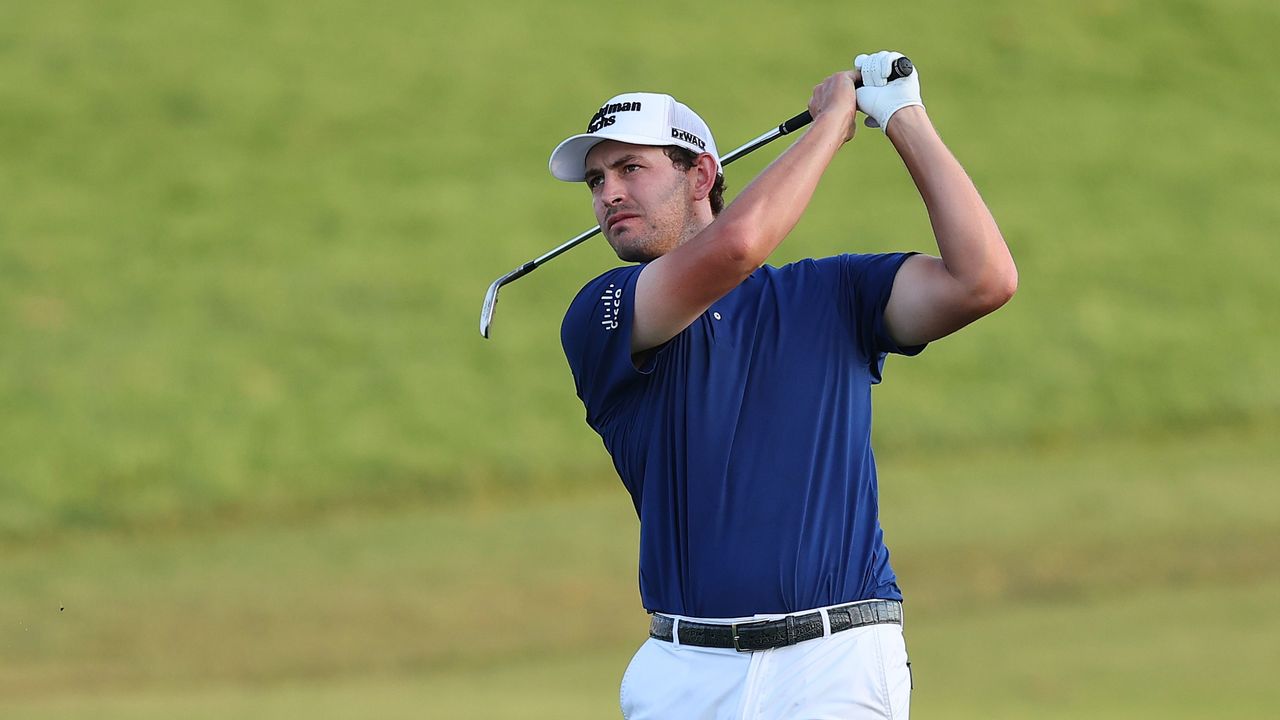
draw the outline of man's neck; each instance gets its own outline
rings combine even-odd
[[[689,221],[685,225],[685,230],[683,235],[675,247],[677,247],[684,244],[695,237],[714,221],[714,217],[711,213],[709,208],[700,208],[690,215]]]

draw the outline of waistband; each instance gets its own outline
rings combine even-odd
[[[704,622],[654,613],[651,620],[650,637],[659,640],[700,647],[732,648],[740,652],[749,652],[783,647],[860,627],[879,624],[903,624],[902,602],[891,600],[868,600],[848,604],[787,615],[771,620],[752,620],[726,623]]]

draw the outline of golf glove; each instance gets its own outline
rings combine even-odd
[[[918,68],[908,76],[888,82],[893,62],[903,54],[896,52],[882,51],[870,55],[860,54],[854,59],[854,67],[861,71],[863,86],[856,91],[858,109],[867,114],[865,126],[885,130],[891,117],[896,111],[909,106],[924,106],[921,97]]]

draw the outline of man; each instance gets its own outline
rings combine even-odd
[[[609,100],[591,119],[587,133],[566,139],[552,154],[549,168],[559,180],[586,182],[602,232],[621,259],[638,263],[609,271],[586,285],[566,312],[561,338],[589,424],[600,434],[640,518],[640,588],[645,608],[653,614],[650,635],[622,677],[621,704],[627,718],[907,718],[911,679],[901,627],[901,596],[878,522],[876,471],[870,445],[870,386],[879,382],[886,353],[911,354],[1003,305],[1016,289],[1016,269],[996,224],[969,178],[935,133],[920,98],[918,73],[888,83],[890,65],[899,53],[859,55],[853,71],[836,73],[815,87],[809,104],[813,125],[721,211],[722,170],[710,130],[693,111],[668,96],[632,92]],[[887,134],[919,188],[932,222],[940,257],[917,254],[843,255],[773,268],[763,263],[799,220],[830,160],[855,134],[857,109]]]

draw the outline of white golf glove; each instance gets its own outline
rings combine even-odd
[[[860,54],[854,59],[854,67],[861,71],[863,86],[856,91],[858,109],[867,114],[866,127],[879,127],[884,131],[891,117],[896,111],[909,106],[924,106],[921,97],[918,67],[906,77],[888,81],[893,62],[904,55],[898,52],[882,51],[870,55]]]

